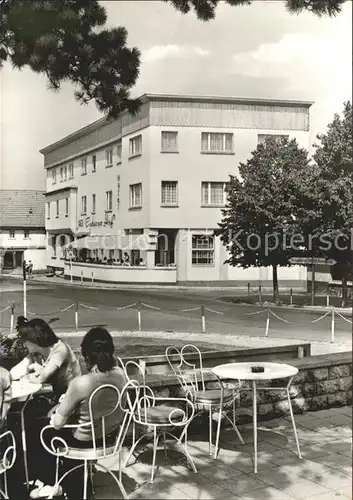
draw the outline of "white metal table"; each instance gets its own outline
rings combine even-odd
[[[288,364],[265,362],[239,362],[220,365],[213,368],[212,371],[219,377],[225,379],[231,379],[251,381],[252,385],[253,413],[254,452],[254,472],[257,473],[257,390],[277,390],[286,391],[290,414],[299,458],[302,458],[300,448],[289,391],[293,378],[298,372],[297,368]],[[264,386],[257,387],[257,382],[274,380],[277,379],[289,379],[285,387],[262,387]],[[263,372],[254,373],[251,368],[256,366],[265,368]]]
[[[25,477],[27,488],[29,485],[28,463],[27,452],[27,445],[24,414],[27,406],[33,395],[42,389],[42,385],[30,382],[24,378],[17,381],[13,381],[11,385],[12,391],[12,402],[17,402],[24,403],[20,410],[21,428],[21,433],[24,461]]]

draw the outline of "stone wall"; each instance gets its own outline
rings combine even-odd
[[[290,393],[294,413],[300,413],[338,406],[352,405],[352,352],[347,352],[319,356],[311,356],[300,359],[293,359],[289,361],[291,365],[298,367],[299,371],[298,375],[294,378],[291,386]],[[264,391],[258,390],[258,408],[259,418],[263,420],[279,417],[288,411],[288,403],[285,391],[275,390],[268,390]],[[170,397],[182,397],[182,390],[174,376],[147,377],[147,383],[154,391],[156,396]],[[249,383],[242,382],[238,405],[239,413],[239,423],[245,423],[251,421],[252,394]],[[206,377],[206,387],[210,389],[217,388],[219,384],[210,372]],[[287,380],[279,380],[264,384],[268,387],[285,387]],[[225,386],[234,387],[239,385],[233,381],[224,381]]]

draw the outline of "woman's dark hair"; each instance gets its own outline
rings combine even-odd
[[[28,341],[40,347],[50,347],[57,343],[59,339],[55,334],[47,322],[39,318],[34,318],[29,321],[21,315],[17,320],[17,328],[21,341],[24,342]]]
[[[95,365],[100,372],[106,372],[111,370],[115,366],[114,351],[114,345],[112,337],[108,331],[101,327],[95,327],[88,331],[81,344],[81,348],[82,354],[85,359],[88,369],[92,369]]]

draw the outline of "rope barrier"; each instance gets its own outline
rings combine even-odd
[[[338,311],[336,310],[338,309],[334,309],[335,311],[342,319],[350,324],[352,324],[352,321],[347,318],[346,318]]]
[[[136,303],[132,303],[134,304],[126,305],[128,306],[117,307],[117,310],[121,310],[130,308],[136,306]]]
[[[199,307],[195,307],[197,308],[188,309],[184,309],[178,310],[181,312],[188,312],[198,310],[201,308]]]
[[[65,312],[73,307],[74,307],[75,304],[74,303],[65,308],[47,313],[41,313],[34,311],[32,311],[28,310],[28,313],[32,315],[41,317],[50,316],[64,312]]]
[[[11,305],[4,308],[5,309],[0,310],[0,314],[4,312],[9,309],[11,309],[12,306]]]
[[[97,310],[100,308],[96,307],[95,307],[83,304],[80,303],[79,306],[87,309]]]
[[[269,313],[273,315],[274,317],[283,322],[288,323],[290,322],[280,317],[276,314],[270,309],[268,309]]]
[[[210,312],[213,313],[217,314],[222,315],[225,313],[217,311],[216,311],[212,309],[206,308],[205,309],[205,310]]]
[[[161,310],[160,308],[156,307],[143,303],[141,303],[141,305],[151,309],[157,310]]]
[[[245,314],[245,316],[252,316],[256,315],[263,314],[263,313],[269,311],[266,309],[252,313]]]
[[[323,319],[331,313],[331,311],[326,312],[325,314],[313,321],[311,321],[312,324],[317,322],[321,320],[322,319]]]

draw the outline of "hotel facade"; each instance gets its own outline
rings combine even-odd
[[[258,144],[268,136],[288,136],[297,140],[300,146],[309,149],[309,113],[312,102],[161,95],[148,94],[141,97],[142,106],[136,117],[124,112],[118,120],[103,118],[42,149],[46,174],[46,198],[47,266],[65,270],[66,275],[106,281],[124,282],[233,285],[270,282],[272,277],[270,268],[252,268],[244,270],[226,265],[227,253],[220,240],[215,234],[226,199],[225,189],[230,174],[237,175],[239,162],[246,161]],[[279,281],[290,286],[306,286],[307,272],[304,267],[279,268]],[[122,266],[116,264],[126,258],[130,265]]]

